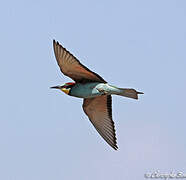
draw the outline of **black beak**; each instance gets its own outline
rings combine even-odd
[[[54,87],[49,87],[55,89],[60,89],[62,87],[60,86],[52,86]]]

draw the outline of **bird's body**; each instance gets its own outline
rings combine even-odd
[[[91,98],[103,95],[110,95],[114,94],[117,95],[122,94],[123,91],[120,89],[116,87],[112,86],[107,83],[91,82],[89,83],[84,83],[86,84],[78,83],[74,84],[71,89],[69,93],[69,95],[81,98]]]
[[[81,98],[91,98],[103,95],[104,93],[105,92],[101,92],[97,89],[100,88],[102,88],[106,86],[106,84],[104,83],[95,82],[91,82],[89,83],[84,83],[86,84],[78,83],[74,84],[74,85],[71,89],[69,95]]]
[[[51,88],[59,89],[69,95],[72,96],[84,99],[83,104],[83,109],[85,113],[89,118],[89,119],[100,135],[104,138],[106,142],[116,150],[117,148],[115,129],[114,123],[112,119],[112,100],[111,95],[118,95],[134,99],[138,99],[138,94],[143,94],[142,92],[138,92],[134,89],[128,88],[120,88],[110,85],[100,76],[94,72],[90,70],[82,64],[68,51],[64,48],[57,42],[53,41],[54,51],[58,64],[63,74],[67,75],[75,81],[71,83],[67,83],[61,86],[55,86]]]

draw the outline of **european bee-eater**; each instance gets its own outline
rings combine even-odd
[[[69,95],[84,99],[83,104],[83,109],[85,113],[88,117],[91,122],[98,132],[110,146],[117,150],[117,146],[115,128],[114,123],[112,119],[112,100],[111,95],[117,95],[124,96],[129,98],[138,99],[138,94],[143,94],[142,92],[138,92],[134,89],[124,88],[120,88],[110,85],[100,76],[86,67],[75,57],[61,45],[53,39],[53,44],[55,56],[58,64],[63,74],[69,77],[76,82],[67,83],[61,86],[55,86],[50,88],[60,89],[60,90]]]

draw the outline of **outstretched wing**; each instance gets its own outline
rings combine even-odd
[[[79,60],[75,57],[61,45],[57,42],[54,40],[53,39],[53,44],[55,56],[62,73],[71,78],[75,81],[78,82],[82,83],[95,81],[96,82],[106,82],[104,79],[97,74],[93,72],[86,67],[82,64],[81,64]]]
[[[112,119],[112,100],[111,96],[103,95],[104,96],[99,96],[94,98],[90,98],[84,99],[83,105],[83,109],[86,114],[89,118],[91,122],[94,126],[98,132],[110,146],[117,150],[118,147],[117,146],[115,128],[114,123]]]

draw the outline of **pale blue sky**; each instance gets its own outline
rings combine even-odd
[[[144,179],[144,174],[158,170],[162,172],[179,171],[186,171],[186,109],[186,0],[165,0],[95,1],[78,1],[48,0],[10,1],[1,1],[0,9],[1,35],[0,50],[0,79],[1,85],[0,102],[0,180],[61,180],[65,179],[72,180],[114,180],[135,180]],[[138,101],[121,97],[113,96],[113,116],[116,126],[119,150],[115,151],[107,145],[95,130],[82,110],[82,100],[67,96],[60,92],[49,89],[50,86],[61,84],[72,81],[61,74],[56,62],[53,51],[52,43],[53,37],[77,57],[86,66],[99,74],[111,84],[121,87],[132,87],[145,93]]]

